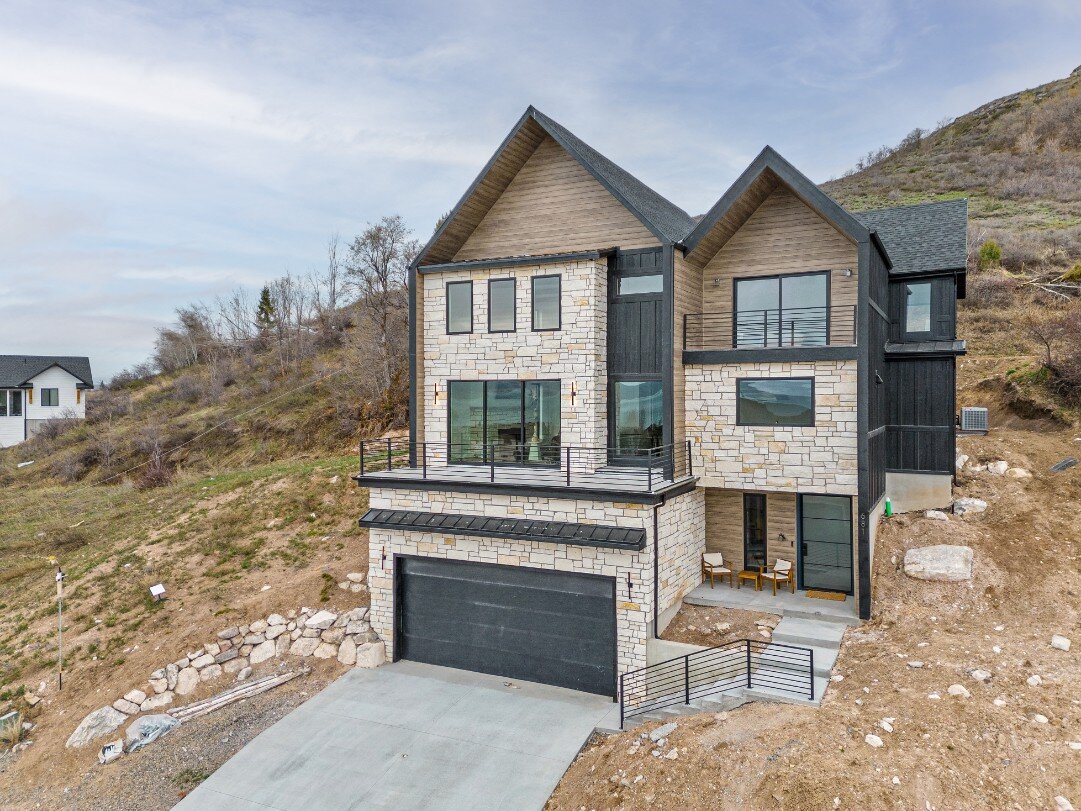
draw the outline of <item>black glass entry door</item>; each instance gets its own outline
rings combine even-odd
[[[852,594],[852,499],[847,496],[803,495],[799,498],[800,506],[800,588],[805,589],[817,589]]]

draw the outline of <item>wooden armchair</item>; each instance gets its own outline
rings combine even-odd
[[[762,573],[761,578],[771,581],[773,595],[776,596],[778,585],[788,582],[790,591],[794,594],[795,588],[794,574],[791,562],[783,559],[777,559],[771,570]]]
[[[702,553],[702,571],[703,579],[708,577],[712,589],[714,586],[714,577],[719,576],[723,579],[726,574],[729,580],[730,588],[733,584],[733,571],[724,565],[723,556],[721,553]]]

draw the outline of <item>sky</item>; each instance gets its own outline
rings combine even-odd
[[[157,328],[170,323],[175,307],[323,266],[329,236],[348,238],[384,215],[401,214],[422,240],[457,200],[527,106],[534,105],[693,215],[706,211],[764,145],[769,143],[818,183],[841,174],[863,153],[995,98],[1065,76],[1081,63],[1081,4],[1072,0],[821,1],[701,2],[301,2],[56,3],[45,0],[0,0],[0,354],[87,354],[99,380],[148,357]]]

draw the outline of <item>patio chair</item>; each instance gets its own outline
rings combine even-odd
[[[771,581],[773,594],[775,597],[777,593],[778,584],[788,583],[791,592],[794,593],[795,587],[792,564],[789,560],[777,559],[771,570],[762,573],[761,578]]]
[[[723,579],[726,574],[729,579],[730,588],[733,584],[733,571],[724,565],[723,556],[721,553],[702,553],[702,569],[703,579],[709,577],[711,588],[714,588],[714,577],[719,576]]]

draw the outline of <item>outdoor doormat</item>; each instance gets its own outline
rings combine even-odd
[[[809,590],[805,592],[807,596],[812,598],[839,601],[843,601],[847,598],[844,593],[828,591],[813,590]]]

